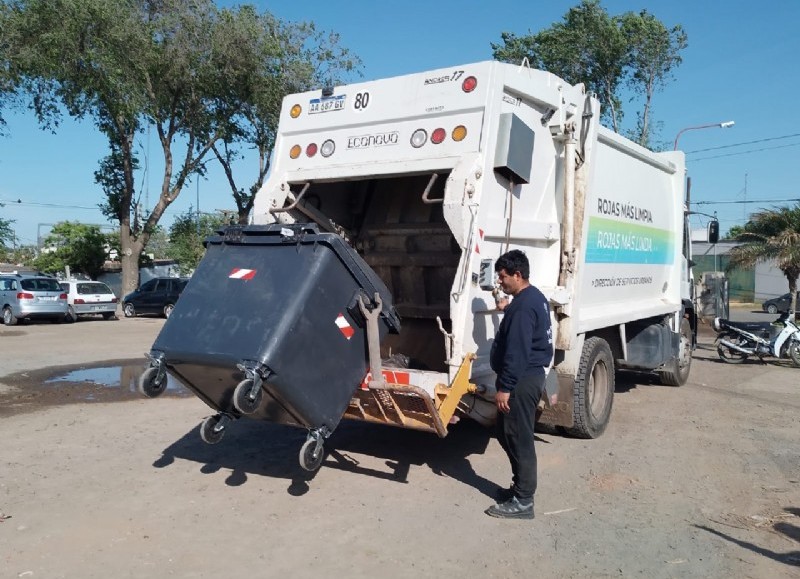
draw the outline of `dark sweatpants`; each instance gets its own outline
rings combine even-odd
[[[532,500],[537,487],[537,459],[534,444],[534,430],[536,410],[544,390],[545,373],[521,377],[511,394],[509,402],[510,411],[508,414],[498,413],[497,426],[497,436],[511,463],[513,488],[514,494],[524,503]]]

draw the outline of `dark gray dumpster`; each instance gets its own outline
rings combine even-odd
[[[340,236],[319,232],[314,225],[269,225],[227,229],[223,234],[208,239],[206,253],[152,347],[153,367],[162,366],[213,408],[229,419],[245,415],[273,422],[297,425],[329,434],[336,427],[368,368],[366,324],[359,308],[359,296],[371,309],[377,292],[383,302],[378,326],[381,339],[388,332],[399,332],[400,322],[392,306],[392,297],[383,282]],[[245,413],[235,401],[236,387],[249,377],[261,383],[257,402]],[[155,380],[156,372],[150,368],[150,381]]]

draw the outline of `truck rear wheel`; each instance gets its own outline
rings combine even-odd
[[[608,343],[600,337],[591,337],[585,341],[576,378],[574,382],[573,410],[574,426],[566,429],[567,434],[581,438],[596,438],[603,433],[609,421],[612,408],[615,385],[615,373],[612,353]]]
[[[690,325],[688,319],[682,319],[680,326],[680,336],[679,351],[675,359],[666,365],[664,369],[658,372],[662,384],[670,386],[682,386],[687,382],[691,368],[692,356],[691,348],[692,338]]]

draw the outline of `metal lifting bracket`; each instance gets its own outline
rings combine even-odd
[[[366,321],[366,326],[369,360],[369,365],[372,378],[369,383],[369,387],[373,388],[377,388],[385,385],[381,367],[380,344],[380,338],[378,326],[378,319],[382,310],[382,299],[377,291],[374,295],[374,307],[371,311],[366,307],[362,295],[358,295],[358,301],[359,309]]]

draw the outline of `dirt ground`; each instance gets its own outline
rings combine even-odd
[[[588,441],[541,433],[537,438],[540,480],[534,521],[502,521],[483,515],[497,486],[507,484],[511,475],[501,448],[483,427],[462,421],[444,440],[428,434],[350,422],[341,424],[328,443],[329,454],[317,476],[309,476],[298,466],[297,453],[305,435],[301,430],[245,420],[234,423],[220,444],[208,447],[199,437],[198,424],[212,412],[197,398],[176,388],[154,401],[139,398],[132,383],[163,321],[149,318],[115,321],[84,321],[71,325],[30,324],[0,329],[0,577],[68,578],[181,577],[630,577],[779,578],[800,576],[800,371],[784,363],[726,365],[718,361],[709,333],[702,334],[689,383],[681,388],[662,387],[641,376],[623,376],[618,381],[611,424],[602,438]]]

